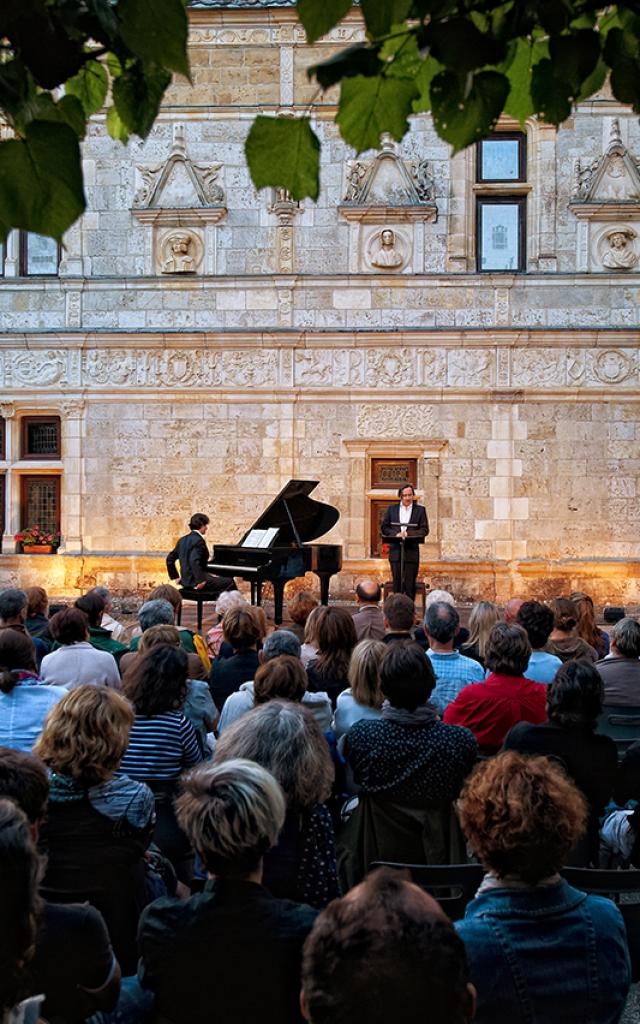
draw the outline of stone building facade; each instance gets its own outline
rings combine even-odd
[[[150,138],[123,146],[109,139],[103,115],[93,118],[83,150],[88,209],[67,235],[56,273],[30,273],[23,252],[38,241],[9,237],[0,284],[0,412],[5,434],[0,458],[4,516],[0,584],[43,582],[54,592],[72,595],[99,581],[119,591],[143,590],[165,580],[164,556],[196,508],[211,514],[210,540],[235,543],[290,477],[321,481],[314,495],[340,509],[340,520],[325,540],[344,545],[344,568],[331,593],[347,593],[360,574],[388,575],[376,550],[375,505],[393,495],[393,475],[380,485],[375,460],[408,460],[432,522],[421,569],[434,585],[448,585],[461,598],[555,593],[583,587],[601,601],[637,602],[639,561],[640,422],[638,308],[640,293],[640,133],[638,118],[603,89],[558,130],[534,121],[525,127],[501,120],[496,139],[518,141],[524,160],[507,181],[484,173],[474,149],[452,158],[426,116],[416,116],[406,140],[357,156],[343,144],[333,123],[335,95],[317,96],[305,68],[333,50],[362,37],[356,12],[311,51],[290,4],[204,1],[190,9],[192,83],[174,82]],[[243,141],[256,112],[298,112],[310,105],[323,144],[320,199],[296,204],[283,190],[254,191],[244,162]],[[31,485],[37,507],[49,480],[63,543],[54,558],[17,552],[14,534],[25,522]],[[512,270],[484,269],[507,242],[500,203],[517,219],[519,246]],[[56,450],[29,451],[28,429],[33,422],[58,425]]]

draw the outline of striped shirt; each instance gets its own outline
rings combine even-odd
[[[177,777],[184,769],[199,763],[202,759],[197,740],[195,730],[180,711],[173,711],[151,716],[137,715],[130,735],[129,745],[120,766],[119,772],[139,781],[147,781],[151,779],[171,779]]]

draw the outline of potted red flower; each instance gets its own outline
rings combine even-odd
[[[52,553],[59,547],[61,536],[59,530],[51,531],[43,529],[38,524],[28,527],[14,535],[14,540],[21,544],[23,553],[36,554],[47,554]]]

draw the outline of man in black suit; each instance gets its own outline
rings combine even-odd
[[[389,506],[381,523],[381,534],[384,541],[389,547],[389,560],[393,578],[394,593],[404,593],[413,600],[415,596],[416,579],[419,565],[419,547],[429,532],[429,527],[426,509],[415,502],[415,491],[411,483],[401,487],[398,492],[401,504]],[[404,560],[401,556],[404,545]]]
[[[166,558],[166,563],[169,576],[172,580],[178,579],[182,587],[204,590],[216,597],[224,590],[237,589],[235,580],[213,575],[207,572],[207,566],[209,559],[209,552],[204,536],[209,526],[209,519],[204,513],[195,513],[189,521],[190,533],[182,537]],[[180,564],[180,574],[176,568],[177,560]]]

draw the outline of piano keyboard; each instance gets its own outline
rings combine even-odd
[[[230,570],[237,574],[241,571],[244,573],[258,573],[259,567],[244,565],[237,563],[234,565],[228,565],[212,563],[208,563],[207,569],[212,570]]]

